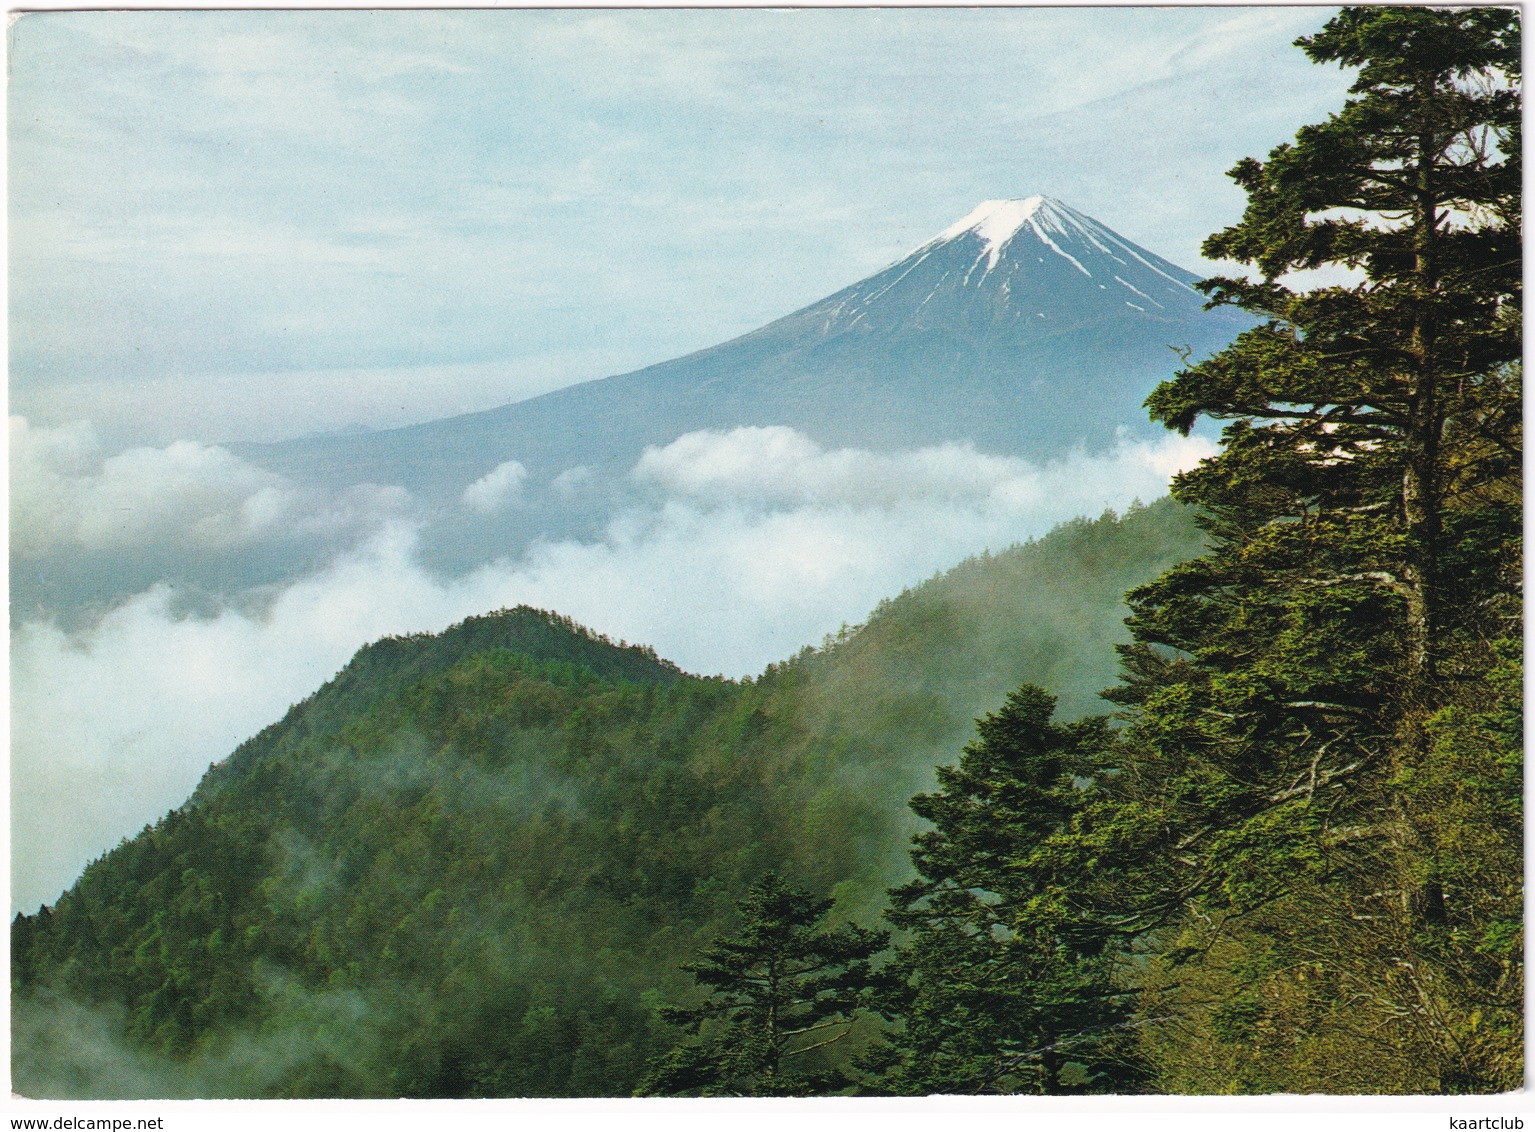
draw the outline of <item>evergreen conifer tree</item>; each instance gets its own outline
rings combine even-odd
[[[1371,1089],[1439,1090],[1512,1088],[1507,1047],[1493,1055],[1472,1032],[1517,1027],[1519,976],[1502,945],[1518,927],[1507,876],[1469,882],[1455,844],[1471,832],[1445,826],[1446,774],[1473,756],[1486,774],[1460,798],[1499,816],[1480,836],[1518,838],[1506,809],[1519,777],[1517,753],[1443,722],[1487,709],[1482,687],[1519,631],[1520,365],[1519,27],[1512,9],[1348,8],[1299,45],[1315,60],[1360,68],[1345,109],[1232,174],[1250,197],[1242,222],[1208,240],[1205,254],[1254,266],[1259,278],[1219,278],[1204,284],[1216,303],[1236,303],[1266,319],[1224,352],[1163,384],[1148,402],[1154,417],[1186,433],[1200,415],[1228,421],[1220,454],[1175,481],[1174,496],[1203,510],[1211,551],[1131,594],[1133,635],[1123,686],[1112,693],[1134,723],[1122,747],[1121,841],[1164,863],[1123,907],[1124,923],[1183,926],[1165,957],[1174,963],[1232,953],[1225,987],[1206,981],[1198,1011],[1228,1049],[1247,1044],[1301,1075],[1250,1078],[1251,1088]],[[1319,267],[1355,268],[1359,282],[1292,291],[1289,273]],[[1299,1053],[1292,1028],[1353,1036]],[[1240,1001],[1256,983],[1267,999]]]
[[[897,1026],[862,1064],[879,1075],[880,1087],[897,1093],[1078,1092],[1128,1087],[1130,1077],[1118,1047],[1132,999],[1116,972],[1115,934],[1083,912],[1089,897],[1080,840],[1086,816],[1099,797],[1109,736],[1102,718],[1069,725],[1053,724],[1054,698],[1027,684],[1009,695],[1002,708],[977,722],[978,739],[966,747],[957,766],[938,768],[939,791],[914,798],[911,808],[934,828],[915,837],[911,855],[919,878],[892,891],[891,922],[911,933],[885,971],[892,982],[883,1010]],[[1107,867],[1091,883],[1107,883]]]
[[[1161,387],[1148,402],[1153,416],[1186,433],[1198,415],[1243,421],[1227,448],[1278,490],[1289,489],[1292,517],[1329,512],[1377,516],[1388,527],[1394,569],[1376,571],[1368,581],[1396,592],[1404,603],[1405,676],[1417,684],[1432,678],[1452,615],[1456,531],[1445,529],[1460,481],[1451,437],[1483,439],[1508,469],[1520,402],[1509,368],[1520,359],[1521,195],[1519,13],[1507,8],[1358,7],[1345,9],[1318,34],[1298,42],[1314,61],[1360,68],[1345,109],[1274,150],[1266,163],[1245,159],[1230,174],[1249,194],[1243,221],[1207,240],[1204,254],[1257,267],[1259,279],[1219,277],[1203,285],[1216,304],[1236,304],[1268,319],[1231,348]],[[1362,281],[1298,292],[1285,279],[1290,272],[1329,266],[1355,268]]]
[[[847,1087],[847,1078],[813,1054],[846,1037],[873,980],[869,960],[885,946],[889,935],[851,925],[839,928],[819,927],[834,902],[815,899],[788,886],[776,873],[766,874],[738,904],[742,924],[735,934],[717,938],[698,960],[682,967],[714,992],[697,1006],[662,1010],[666,1021],[689,1027],[697,1036],[657,1059],[637,1092],[641,1095],[706,1096],[783,1096],[827,1094]]]

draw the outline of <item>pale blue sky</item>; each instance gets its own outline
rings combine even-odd
[[[1223,174],[1242,155],[1260,155],[1341,104],[1348,76],[1309,64],[1291,41],[1322,26],[1330,8],[1253,7],[876,10],[59,12],[22,15],[10,29],[11,410],[46,424],[89,416],[109,438],[231,440],[445,415],[658,361],[743,333],[883,267],[986,199],[1049,193],[1196,272],[1200,240],[1239,215],[1242,197]]]

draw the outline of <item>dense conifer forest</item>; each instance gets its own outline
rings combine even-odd
[[[1234,173],[1248,210],[1205,249],[1254,273],[1206,282],[1206,294],[1260,319],[1227,350],[1163,383],[1147,406],[1170,429],[1223,421],[1221,452],[1175,480],[1172,501],[1064,526],[1039,542],[975,559],[880,606],[867,621],[747,681],[702,678],[550,614],[521,608],[365,648],[332,682],[212,769],[188,803],[90,866],[58,903],[13,923],[13,1087],[28,1095],[511,1096],[1174,1092],[1490,1093],[1523,1086],[1520,174],[1518,13],[1508,9],[1347,8],[1299,46],[1316,62],[1360,69],[1347,107]],[[1354,268],[1361,282],[1291,292],[1286,273],[1333,264]]]

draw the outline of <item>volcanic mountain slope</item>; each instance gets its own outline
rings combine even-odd
[[[491,410],[393,430],[310,437],[277,444],[234,446],[238,456],[285,478],[280,489],[311,499],[319,520],[276,532],[253,554],[241,543],[175,540],[107,554],[71,545],[34,555],[12,549],[13,609],[86,622],[125,598],[164,582],[190,607],[205,608],[314,572],[351,544],[351,516],[363,530],[385,501],[418,532],[418,559],[432,571],[454,577],[542,542],[601,540],[616,517],[647,504],[653,484],[631,475],[645,450],[699,431],[785,425],[823,446],[891,451],[952,442],[1044,463],[1073,449],[1107,450],[1120,430],[1151,434],[1141,402],[1180,363],[1174,346],[1201,355],[1223,346],[1244,326],[1243,316],[1229,310],[1204,311],[1192,275],[1055,200],[1037,197],[985,203],[891,267],[743,337],[682,358]]]
[[[1152,434],[1142,403],[1180,364],[1179,349],[1197,358],[1223,347],[1249,322],[1230,309],[1204,311],[1194,275],[1119,236],[1103,224],[1049,197],[988,201],[885,270],[747,335],[685,357],[490,410],[388,431],[323,436],[236,448],[245,459],[310,487],[337,492],[363,483],[404,487],[420,510],[422,561],[452,575],[542,541],[592,540],[636,497],[630,473],[645,450],[702,430],[789,426],[822,446],[891,451],[946,443],[969,444],[984,452],[1047,462],[1079,447],[1094,452],[1111,448],[1120,432]],[[505,475],[516,483],[515,505],[474,506],[471,484]]]
[[[1126,240],[1095,220],[1049,197],[988,201],[886,270],[736,340],[639,371],[571,387],[502,408],[384,432],[310,438],[242,449],[242,455],[277,472],[336,485],[361,482],[397,484],[432,497],[456,494],[506,460],[521,462],[533,490],[575,467],[628,469],[642,450],[699,429],[787,425],[826,445],[886,449],[965,441],[997,453],[1047,460],[1080,443],[1102,449],[1121,428],[1145,425],[1141,401],[1180,364],[1175,348],[1201,356],[1223,346],[1247,323],[1232,311],[1203,311],[1195,275]]]

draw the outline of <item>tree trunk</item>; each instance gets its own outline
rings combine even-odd
[[[1439,217],[1435,166],[1438,144],[1428,110],[1437,96],[1435,79],[1430,75],[1420,83],[1418,93],[1424,116],[1417,141],[1413,219],[1415,252],[1414,309],[1410,349],[1412,360],[1408,398],[1408,425],[1403,476],[1403,508],[1407,548],[1407,650],[1412,699],[1427,703],[1428,689],[1436,674],[1436,650],[1439,631],[1438,563],[1441,521],[1441,440],[1444,424],[1439,388],[1440,374],[1437,354],[1438,230]]]
[[[1396,755],[1397,764],[1413,768],[1423,762],[1429,743],[1425,721],[1434,708],[1440,626],[1439,559],[1442,521],[1441,444],[1445,424],[1439,386],[1441,377],[1437,341],[1438,258],[1437,245],[1439,215],[1435,165],[1439,150],[1429,109],[1437,96],[1435,79],[1430,75],[1417,88],[1423,115],[1418,137],[1413,216],[1415,256],[1414,309],[1410,351],[1413,358],[1402,491],[1406,540],[1407,626],[1407,662],[1402,721]],[[1443,887],[1433,879],[1415,879],[1414,863],[1427,849],[1398,797],[1395,804],[1405,832],[1399,847],[1405,912],[1413,923],[1442,922],[1445,912]]]

